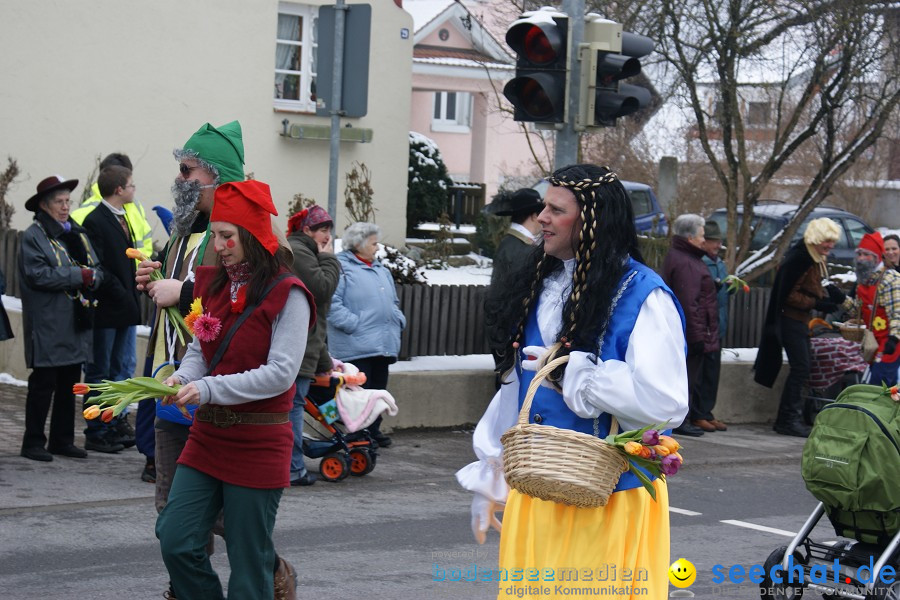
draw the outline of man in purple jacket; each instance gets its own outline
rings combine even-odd
[[[673,431],[678,434],[696,437],[717,430],[710,422],[714,418],[700,407],[700,375],[704,354],[719,351],[718,310],[715,284],[702,258],[705,253],[703,248],[705,220],[700,216],[695,214],[685,214],[678,217],[672,225],[673,236],[670,249],[663,263],[662,276],[667,285],[672,289],[683,309],[686,323],[687,363],[690,406],[688,417],[682,425]]]

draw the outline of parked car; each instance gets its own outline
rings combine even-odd
[[[847,211],[835,207],[820,206],[815,208],[798,229],[791,244],[802,238],[807,222],[813,219],[825,217],[832,219],[841,228],[841,236],[829,256],[829,262],[852,266],[857,245],[865,233],[870,233],[875,230],[857,216]],[[762,200],[754,209],[750,247],[751,251],[764,247],[775,235],[786,227],[789,220],[798,209],[798,205],[778,201]],[[727,232],[727,222],[726,209],[722,208],[713,212],[706,220],[716,221],[724,236]],[[738,221],[742,221],[742,207],[738,206]]]
[[[667,235],[668,231],[668,223],[652,188],[648,185],[641,183],[622,180],[622,184],[630,196],[635,217],[635,227],[639,234]],[[543,179],[533,186],[543,197],[549,185],[547,179]]]

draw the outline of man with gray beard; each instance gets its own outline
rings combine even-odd
[[[162,261],[142,261],[136,273],[138,288],[147,292],[157,307],[157,319],[148,343],[148,363],[152,364],[152,374],[176,366],[186,353],[186,346],[179,342],[176,331],[166,317],[165,307],[177,306],[182,316],[188,315],[193,297],[195,271],[197,266],[215,265],[217,259],[213,244],[209,243],[209,219],[216,187],[221,184],[244,180],[244,151],[240,123],[235,121],[219,127],[205,124],[184,145],[173,153],[179,164],[179,173],[172,186],[175,208],[173,212],[173,234],[160,257]],[[157,398],[155,427],[156,441],[156,485],[155,502],[158,513],[162,511],[166,504],[179,457],[188,437],[188,433],[197,405],[188,405],[190,418],[185,417],[174,405],[163,405]],[[279,557],[275,562],[275,596],[295,600],[296,574],[290,563]],[[225,537],[221,513],[213,532]],[[151,282],[151,272],[160,268],[164,278]],[[179,591],[169,588],[166,597],[176,598]],[[279,237],[282,245],[287,245],[282,233]],[[212,553],[212,538],[208,550]]]

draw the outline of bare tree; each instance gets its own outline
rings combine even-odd
[[[9,229],[12,216],[15,212],[15,208],[5,197],[10,186],[18,176],[20,172],[19,168],[15,159],[8,157],[8,163],[7,168],[0,173],[0,229]]]
[[[647,25],[667,66],[672,68],[668,78],[693,122],[692,136],[714,173],[726,205],[728,222],[726,263],[743,277],[753,279],[773,268],[810,212],[851,176],[853,166],[868,155],[892,124],[900,97],[897,54],[898,10],[895,3],[869,0],[659,0],[656,23]],[[761,250],[749,253],[753,207],[769,187],[802,175],[807,179],[800,189],[799,208],[783,232]],[[738,219],[738,206],[745,217]]]

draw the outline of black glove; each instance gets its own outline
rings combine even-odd
[[[696,342],[688,343],[688,356],[694,356],[702,354],[704,349],[704,341],[698,341]]]
[[[828,314],[833,312],[837,310],[838,306],[836,303],[828,299],[822,298],[824,299],[817,299],[815,305],[815,310]]]
[[[834,303],[838,305],[842,304],[846,298],[846,294],[842,291],[834,284],[829,284],[825,289],[828,295],[829,300]]]
[[[884,347],[882,354],[889,355],[894,353],[900,340],[898,337],[892,335],[887,338]]]

